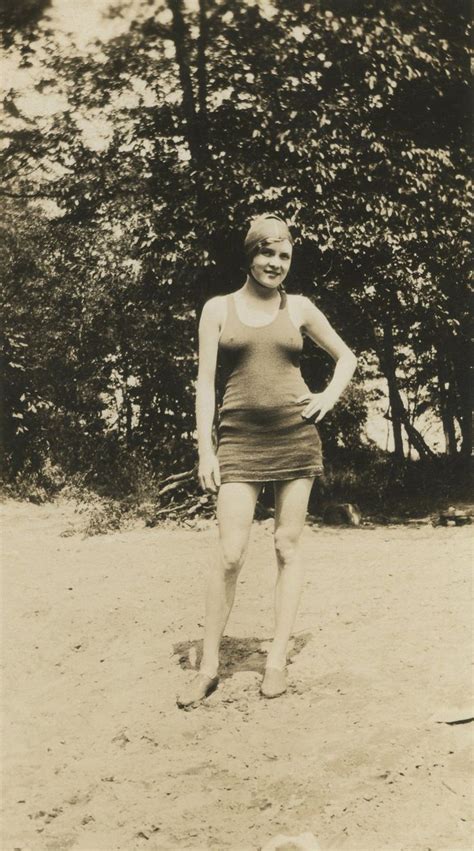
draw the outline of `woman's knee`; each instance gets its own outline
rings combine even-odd
[[[241,568],[244,562],[246,553],[246,548],[245,543],[237,539],[228,538],[220,541],[221,564],[225,571],[229,573],[237,573]]]
[[[284,564],[290,562],[296,554],[300,535],[290,529],[286,529],[284,527],[275,529],[274,540],[275,551],[278,558],[279,562]]]

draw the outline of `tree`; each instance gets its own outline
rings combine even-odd
[[[67,108],[39,125],[11,114],[16,107],[15,93],[10,93],[10,142],[5,155],[7,193],[53,198],[61,213],[54,231],[62,241],[54,273],[58,278],[63,267],[85,284],[77,296],[77,310],[86,310],[92,329],[93,372],[101,376],[93,393],[112,392],[111,375],[122,387],[126,442],[173,462],[192,431],[196,319],[207,296],[235,288],[242,279],[240,245],[249,216],[270,208],[290,219],[298,243],[292,285],[316,300],[352,346],[362,353],[375,351],[388,386],[397,457],[403,458],[403,431],[421,455],[431,453],[416,424],[417,409],[412,397],[421,369],[433,410],[439,411],[453,452],[458,423],[465,454],[469,449],[465,347],[468,317],[463,307],[468,255],[466,197],[467,175],[466,11],[455,15],[445,4],[376,4],[368,1],[307,4],[285,0],[271,4],[201,1],[194,10],[179,0],[169,0],[167,7],[139,6],[129,31],[109,43],[96,45],[95,54],[62,56],[46,36],[37,55],[47,87],[62,96]],[[304,372],[315,388],[325,380],[328,367],[312,349],[304,357]],[[449,375],[449,395],[438,384],[439,375]],[[107,335],[99,335],[107,315]],[[69,329],[75,341],[80,326]],[[81,243],[73,252],[71,238]]]

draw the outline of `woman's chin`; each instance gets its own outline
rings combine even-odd
[[[276,289],[280,285],[282,281],[281,277],[277,277],[273,278],[264,278],[256,279],[258,283],[266,288],[271,289]]]

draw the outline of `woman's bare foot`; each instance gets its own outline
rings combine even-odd
[[[177,696],[177,705],[181,708],[189,708],[196,705],[208,696],[217,688],[218,682],[218,676],[211,677],[204,673],[198,672],[191,682],[181,694]]]
[[[265,669],[265,674],[260,689],[262,695],[267,698],[275,698],[286,692],[287,686],[286,669],[267,667]]]

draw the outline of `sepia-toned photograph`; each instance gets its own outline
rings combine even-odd
[[[1,807],[0,848],[12,851],[472,851],[474,738],[472,518],[471,273],[470,5],[464,0],[1,0],[0,274],[1,372]]]

